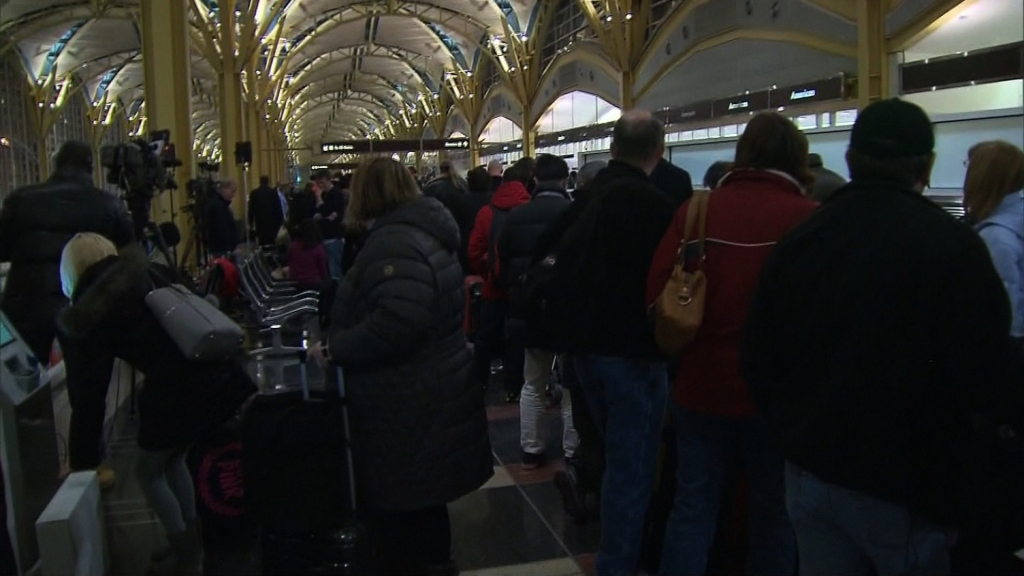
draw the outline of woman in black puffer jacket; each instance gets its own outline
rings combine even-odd
[[[247,397],[255,393],[255,386],[241,365],[233,360],[205,362],[187,360],[162,328],[144,300],[157,282],[141,249],[129,246],[119,256],[114,245],[99,234],[77,234],[65,247],[60,266],[61,282],[72,303],[57,319],[68,373],[76,377],[81,390],[109,382],[115,358],[123,358],[146,377],[138,398],[139,421],[137,475],[148,502],[167,531],[172,553],[155,572],[180,575],[197,574],[201,571],[201,549],[196,523],[195,493],[185,462],[186,449],[205,433],[212,431],[227,421]]]
[[[451,536],[447,504],[479,488],[494,473],[482,390],[470,383],[472,354],[462,333],[463,277],[458,259],[459,235],[455,220],[439,201],[421,196],[414,180],[400,163],[380,157],[362,166],[354,176],[348,220],[369,225],[366,242],[336,295],[329,338],[311,349],[313,357],[345,367],[348,390],[357,486],[361,509],[368,512],[365,520],[378,540],[378,558],[393,564],[381,567],[384,574],[458,574],[450,558]]]

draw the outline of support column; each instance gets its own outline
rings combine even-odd
[[[532,119],[532,113],[531,108],[527,105],[523,105],[522,130],[522,153],[524,157],[531,157],[535,156],[536,133],[533,126]]]
[[[50,176],[50,164],[49,160],[50,152],[48,141],[49,133],[52,129],[56,111],[50,109],[47,103],[49,92],[40,89],[32,98],[33,116],[35,123],[37,141],[33,147],[36,151],[38,162],[38,176],[40,182],[47,180]]]
[[[635,107],[633,90],[635,78],[634,70],[630,69],[622,71],[620,81],[620,109],[624,112],[631,110]]]
[[[159,222],[174,220],[183,238],[191,238],[193,227],[192,217],[183,208],[188,200],[185,183],[195,176],[195,159],[191,118],[191,51],[187,0],[149,0],[140,4],[143,66],[147,124],[150,130],[170,130],[172,142],[182,166],[175,170],[175,177],[180,189],[165,193],[154,199],[154,218]]]
[[[481,162],[481,152],[479,138],[473,135],[470,139],[470,160],[471,168],[480,166]]]
[[[243,198],[242,168],[235,163],[235,149],[238,142],[243,141],[243,103],[241,91],[241,68],[239,64],[238,45],[235,29],[235,0],[222,0],[219,6],[218,13],[220,18],[219,29],[221,68],[218,80],[219,102],[219,115],[221,135],[221,177],[231,179],[238,183],[239,191],[236,195],[233,207],[235,215],[241,219],[244,215],[244,207],[247,199]]]
[[[261,140],[262,131],[261,124],[263,119],[258,92],[255,61],[254,60],[245,63],[246,71],[246,78],[248,93],[248,98],[245,106],[246,112],[246,139],[252,144],[252,161],[249,168],[248,177],[248,188],[250,192],[258,186],[259,178],[265,168],[262,160],[263,146]]]
[[[888,78],[889,74],[885,32],[886,0],[856,0],[858,40],[858,104],[862,109],[871,103],[888,97],[890,87]]]

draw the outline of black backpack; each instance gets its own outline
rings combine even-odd
[[[488,243],[488,258],[487,262],[489,279],[497,285],[501,287],[507,287],[501,278],[498,259],[498,244],[501,232],[510,211],[509,209],[501,209],[491,204],[491,208],[493,216],[489,232]]]
[[[588,247],[597,239],[597,226],[603,204],[601,195],[592,199],[577,221],[568,228],[542,258],[532,264],[520,278],[518,287],[510,293],[510,316],[523,321],[533,341],[544,340],[547,348],[557,352],[570,352],[585,348],[594,332],[593,320],[597,312],[595,303],[604,285],[589,278],[603,277],[600,268],[603,263],[589,257]]]

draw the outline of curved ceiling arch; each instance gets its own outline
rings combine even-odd
[[[308,85],[331,78],[339,74],[361,74],[378,76],[387,81],[400,85],[408,85],[419,93],[426,91],[433,92],[432,87],[428,84],[423,71],[413,68],[404,62],[379,54],[368,55],[354,54],[340,57],[336,59],[324,61],[304,75],[293,80],[290,89],[293,93],[301,92]]]
[[[374,96],[396,108],[412,105],[415,101],[411,95],[404,93],[402,88],[391,81],[376,74],[360,73],[350,73],[329,78],[309,84],[302,90],[296,93],[295,98],[299,100],[331,94],[357,92],[363,92]]]
[[[331,70],[343,64],[357,63],[361,61],[385,59],[400,65],[410,73],[415,75],[426,88],[436,91],[438,87],[430,85],[433,81],[431,75],[436,74],[439,78],[444,70],[444,64],[431,56],[417,53],[409,54],[404,53],[402,48],[389,44],[375,44],[369,47],[362,45],[355,45],[341,48],[332,52],[323,54],[301,67],[299,72],[291,74],[289,90],[293,93],[299,91],[307,84],[323,78],[325,74],[330,75]],[[415,62],[418,57],[423,63]]]
[[[333,119],[347,117],[360,118],[374,125],[384,124],[385,120],[377,115],[368,107],[355,104],[347,104],[336,107],[328,108],[327,107],[310,109],[296,117],[295,124],[296,129],[300,130],[308,125],[316,128],[325,126],[324,121],[329,122]]]

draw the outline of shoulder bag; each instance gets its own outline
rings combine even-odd
[[[705,254],[706,226],[709,194],[704,192],[695,194],[688,207],[683,237],[677,252],[677,258],[671,276],[654,305],[655,340],[662,351],[670,355],[676,354],[694,339],[703,319],[706,293],[706,277],[703,270]],[[697,228],[697,248],[696,269],[692,272],[686,271],[687,248],[691,238],[693,239],[695,224]]]

